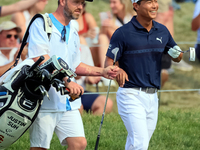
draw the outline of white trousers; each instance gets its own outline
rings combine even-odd
[[[157,93],[152,94],[148,94],[142,91],[137,90],[130,88],[120,88],[120,86],[117,92],[117,100],[118,112],[121,117],[128,132],[125,148],[125,150],[147,150],[148,148],[149,142],[154,131],[156,127],[158,115],[158,100]]]

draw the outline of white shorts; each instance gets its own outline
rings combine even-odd
[[[61,144],[63,145],[67,145],[66,140],[64,140],[68,137],[85,137],[85,136],[82,119],[79,110],[71,110],[73,111],[62,112],[48,113],[40,112],[32,125],[29,130],[30,132],[30,139],[31,147],[40,147],[48,149],[50,148],[50,143],[54,133],[55,132],[58,137]]]
[[[158,100],[157,93],[152,94],[148,94],[142,91],[137,90],[130,88],[119,88],[117,92],[117,103],[119,115],[120,115],[128,132],[126,143],[125,150],[147,150],[148,148],[149,142],[152,135],[156,127],[157,122],[158,110]]]

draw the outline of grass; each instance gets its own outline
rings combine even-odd
[[[199,123],[200,125],[199,115],[200,111],[196,108],[191,111],[191,109],[181,110],[183,109],[177,109],[175,108],[170,110],[166,109],[160,109],[159,114],[157,127],[151,140],[149,146],[149,150],[198,150],[200,144],[199,137],[200,139],[200,134]],[[114,113],[105,116],[104,122],[102,127],[99,145],[99,150],[123,150],[125,145],[127,132],[118,114]],[[95,145],[97,135],[100,124],[101,116],[93,116],[88,114],[84,114],[83,119],[86,137],[88,144],[86,150],[93,150]],[[29,149],[29,137],[27,131],[17,142],[10,146],[7,150],[16,150],[21,149],[25,150]],[[67,147],[60,146],[59,142],[56,136],[54,136],[52,141],[50,150],[63,150]]]
[[[200,111],[200,97],[199,92],[162,92],[160,95],[160,102],[158,122],[157,127],[150,142],[149,150],[198,150],[200,143],[199,139],[200,137],[200,131],[199,127],[200,121],[199,117]],[[104,122],[102,128],[99,146],[99,150],[123,150],[125,145],[127,132],[121,119],[117,112],[117,108],[115,94],[110,94],[109,97],[114,101],[113,113],[105,115]],[[179,70],[175,70],[175,73],[170,75],[168,82],[165,85],[162,90],[191,89],[200,89],[200,65],[199,61],[191,62],[188,61],[189,55],[184,53],[184,60],[193,66],[193,70],[189,72],[184,72]],[[180,3],[181,7],[181,10],[175,11],[174,20],[174,25],[175,33],[174,37],[176,42],[183,41],[196,41],[197,34],[191,30],[191,22],[193,14],[194,4],[192,3]],[[88,144],[86,150],[93,150],[94,148],[101,120],[101,116],[94,116],[84,113],[82,116],[83,119],[86,137]],[[98,14],[100,12],[109,10],[109,5],[108,0],[94,0],[94,3],[87,3],[86,8],[88,12],[92,13],[97,21],[100,26],[100,22]],[[17,142],[10,146],[7,150],[16,150],[21,149],[25,150],[29,149],[29,135],[27,131]],[[59,145],[59,141],[55,135],[52,140],[50,150],[64,150],[67,148]],[[57,2],[54,0],[50,0],[44,12],[53,12],[57,7]],[[186,51],[189,47],[193,47],[194,45],[184,44],[179,46]],[[17,0],[3,0],[0,5],[12,3]],[[107,92],[107,87],[99,87],[100,92]],[[118,87],[111,87],[110,91],[116,92]],[[0,22],[11,18],[8,16],[0,19]],[[88,85],[87,88],[90,90],[95,91],[94,87]]]

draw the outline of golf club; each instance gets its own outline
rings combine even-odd
[[[190,51],[190,49],[186,51],[182,51],[177,49],[174,49],[182,53],[186,53]],[[169,46],[165,46],[170,49],[171,48],[173,48]]]
[[[195,56],[196,58],[195,52],[195,48],[194,47],[190,47],[189,50],[183,51],[175,49],[176,50],[182,53],[185,53],[190,52],[189,61],[195,61]],[[172,47],[166,46],[167,48],[171,48]]]
[[[101,128],[103,123],[105,112],[107,102],[110,88],[111,82],[112,81],[110,78],[109,86],[108,87],[106,99],[103,112],[100,126],[97,138],[95,146],[95,150],[99,149],[98,148],[98,145],[100,137]],[[117,47],[113,49],[112,52],[114,55],[113,67],[115,65],[117,54],[119,50],[119,48]]]

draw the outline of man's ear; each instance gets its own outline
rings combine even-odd
[[[60,4],[61,6],[65,6],[66,0],[60,0]]]
[[[136,3],[133,3],[133,8],[137,11],[139,7],[140,6]]]

